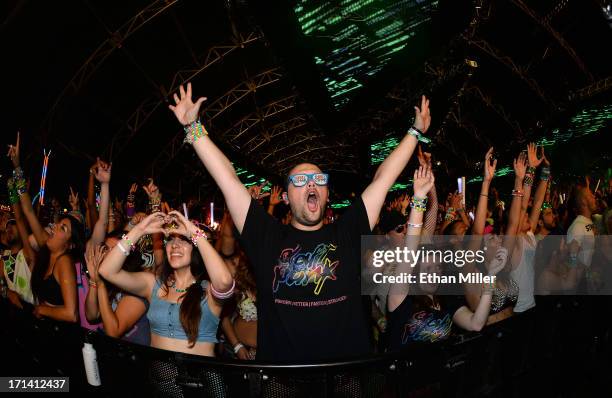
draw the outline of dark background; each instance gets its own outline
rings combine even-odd
[[[480,160],[489,146],[494,144],[500,167],[511,165],[511,159],[528,141],[554,140],[547,148],[556,177],[569,181],[587,172],[597,178],[611,167],[609,138],[612,115],[610,91],[612,27],[603,10],[608,1],[501,0],[497,1],[441,0],[409,46],[394,54],[390,62],[351,97],[351,101],[339,111],[333,107],[313,57],[330,42],[302,32],[294,12],[297,1],[184,1],[40,1],[14,0],[1,2],[0,46],[2,53],[2,148],[13,142],[17,129],[22,133],[22,162],[36,189],[39,183],[43,148],[52,150],[46,191],[65,200],[69,183],[84,195],[89,167],[98,155],[113,162],[113,193],[124,193],[130,183],[154,176],[168,198],[182,199],[193,194],[207,199],[221,196],[191,149],[170,146],[181,130],[167,106],[172,91],[208,61],[237,46],[191,78],[196,96],[207,96],[209,105],[236,86],[270,70],[279,75],[273,82],[241,97],[211,121],[202,116],[213,137],[237,165],[250,171],[241,176],[253,183],[262,177],[280,183],[290,166],[302,160],[315,161],[331,174],[336,201],[360,190],[376,170],[370,163],[369,144],[390,135],[401,137],[412,122],[413,108],[422,92],[431,98],[433,121],[428,133],[435,161],[440,161],[436,176],[442,188],[452,187],[457,176],[480,176]],[[304,123],[250,151],[249,145],[275,128],[298,118]],[[268,105],[295,96],[291,107],[267,117]],[[241,120],[258,119],[256,124],[235,140],[229,138]],[[392,2],[380,0],[361,10],[369,13]],[[11,166],[6,158],[1,161],[2,187]],[[575,115],[590,111],[577,128]],[[238,42],[264,34],[240,49]],[[478,68],[466,66],[465,59],[477,60]],[[0,201],[6,202],[6,189],[1,189]]]

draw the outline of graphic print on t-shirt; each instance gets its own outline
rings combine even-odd
[[[450,333],[452,325],[452,321],[449,313],[444,313],[444,315],[438,312],[424,311],[415,312],[409,322],[404,325],[404,329],[402,335],[402,344],[405,344],[409,342],[433,342],[444,338]]]
[[[274,268],[274,275],[272,283],[272,289],[274,293],[277,293],[282,284],[288,287],[313,285],[313,293],[318,296],[321,292],[328,280],[336,281],[336,269],[339,264],[339,260],[331,259],[329,254],[335,254],[337,246],[330,243],[320,243],[311,251],[304,251],[299,244],[293,248],[287,248],[282,250],[278,259],[278,263]]]

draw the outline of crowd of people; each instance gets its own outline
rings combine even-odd
[[[612,261],[612,251],[606,236],[612,232],[612,211],[607,204],[612,192],[612,179],[595,188],[588,178],[576,184],[567,197],[552,189],[552,167],[543,149],[531,144],[514,159],[514,190],[505,194],[492,187],[497,165],[492,147],[484,156],[481,189],[473,204],[454,190],[442,199],[437,192],[430,153],[423,152],[418,142],[430,126],[429,100],[422,96],[413,124],[398,145],[381,164],[369,185],[341,215],[327,209],[329,176],[315,164],[301,163],[291,169],[283,186],[276,186],[264,195],[261,186],[244,187],[230,161],[215,144],[198,117],[203,98],[193,101],[191,84],[175,95],[171,110],[185,130],[185,138],[223,194],[226,211],[216,229],[195,218],[197,204],[170,206],[152,179],[141,188],[134,183],[124,197],[111,201],[112,166],[99,158],[91,168],[86,201],[70,188],[68,212],[53,199],[46,212],[33,206],[20,163],[20,136],[8,152],[14,171],[7,185],[12,209],[2,212],[1,235],[3,294],[14,307],[52,321],[75,324],[117,338],[162,349],[205,356],[281,362],[348,358],[446,339],[454,333],[481,330],[506,319],[535,311],[538,296],[593,289],[603,286],[608,270],[597,266]],[[468,263],[460,272],[476,272],[495,277],[495,282],[466,284],[461,294],[446,294],[438,283],[382,285],[373,295],[362,295],[361,281],[369,261],[361,256],[361,236],[376,234],[380,247],[432,248],[436,237],[445,237],[451,246],[487,247],[483,264]],[[441,261],[427,260],[417,264],[389,263],[381,270],[384,275],[441,274],[452,272]],[[388,193],[415,153],[420,164],[413,177],[412,191],[393,196]],[[146,194],[146,204],[136,199],[140,192]],[[99,204],[96,200],[96,183],[99,187]]]

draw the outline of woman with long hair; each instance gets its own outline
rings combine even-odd
[[[415,342],[432,342],[447,338],[450,334],[453,322],[466,331],[479,331],[486,323],[491,303],[491,286],[483,292],[477,310],[471,311],[460,296],[440,296],[439,283],[422,283],[422,277],[434,274],[442,275],[441,263],[434,261],[420,261],[414,268],[407,262],[400,263],[396,270],[396,275],[400,275],[416,273],[418,284],[393,284],[389,292],[387,307],[389,314],[389,346],[393,351]],[[429,168],[421,166],[414,174],[414,194],[411,205],[412,209],[410,213],[406,238],[406,247],[413,252],[420,249],[423,253],[425,247],[419,245],[427,194],[434,184],[434,177]],[[488,276],[494,276],[505,266],[507,257],[504,249],[500,247],[494,260],[488,264]]]
[[[217,342],[216,335],[223,301],[233,293],[234,283],[232,277],[223,260],[211,245],[202,231],[180,213],[173,211],[167,215],[158,212],[148,216],[138,224],[107,254],[98,271],[106,280],[121,289],[135,295],[148,299],[150,305],[147,314],[151,329],[151,346],[162,349],[206,356],[214,356],[214,347]],[[167,235],[163,262],[155,274],[147,272],[128,272],[122,269],[123,263],[138,240],[147,234],[163,233]]]
[[[25,180],[19,162],[19,150],[20,144],[18,133],[16,145],[10,145],[9,154],[14,167],[13,177],[23,211],[32,231],[39,249],[35,256],[31,279],[32,292],[38,304],[34,308],[34,315],[39,318],[44,317],[66,322],[78,322],[78,308],[75,263],[81,260],[85,239],[84,227],[75,217],[68,215],[62,215],[49,231],[45,230],[41,225],[32,207],[30,196],[27,191]]]

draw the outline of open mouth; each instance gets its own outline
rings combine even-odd
[[[314,212],[318,209],[319,205],[319,200],[316,191],[313,190],[308,192],[307,197],[307,206],[309,211]]]

